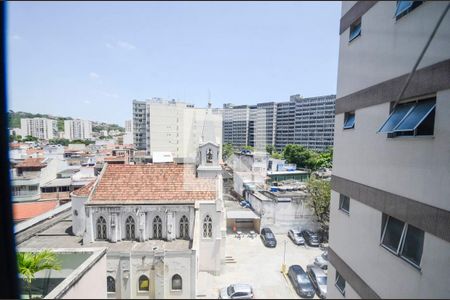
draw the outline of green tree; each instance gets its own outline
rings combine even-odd
[[[38,138],[34,137],[30,135],[28,135],[23,139],[21,140],[25,142],[30,141],[34,141],[34,142],[38,141]]]
[[[241,149],[246,150],[248,150],[253,152],[254,151],[254,147],[250,146],[245,146]]]
[[[307,205],[312,208],[319,224],[320,224],[320,230],[322,237],[323,241],[328,241],[329,223],[329,215],[331,192],[331,187],[330,182],[325,180],[316,179],[312,175],[307,182],[307,190],[309,194]]]
[[[84,140],[76,139],[78,140],[74,140],[69,143],[72,144],[83,144],[87,145],[95,143],[94,141],[88,140]]]
[[[275,159],[283,159],[283,154],[275,151],[275,152],[272,153],[271,157]]]
[[[234,151],[233,146],[231,144],[227,143],[223,145],[223,151],[222,156],[223,160],[226,160],[233,155]]]
[[[61,270],[61,264],[57,258],[55,253],[50,250],[45,250],[38,252],[34,253],[26,252],[19,252],[17,255],[18,265],[18,269],[19,273],[23,276],[25,281],[27,284],[29,299],[33,298],[32,297],[32,283],[35,278],[36,273],[40,271],[48,269],[57,270]]]
[[[304,147],[304,146],[292,144],[287,144],[283,150],[283,156],[287,161],[289,163],[293,163],[297,165],[297,167],[304,168],[309,168],[309,165],[310,161],[308,161],[311,157],[312,156],[312,152]]]
[[[49,144],[54,145],[59,145],[57,144],[61,145],[66,146],[71,142],[67,139],[63,138],[57,138],[49,140]]]
[[[273,145],[269,144],[267,145],[266,146],[266,152],[270,154],[268,155],[272,155],[275,151],[276,153],[276,149]]]

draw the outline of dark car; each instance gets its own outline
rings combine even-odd
[[[300,297],[305,298],[313,298],[315,294],[315,291],[313,286],[308,276],[301,266],[297,265],[292,265],[291,267],[290,265],[288,272],[288,276],[295,290]]]
[[[263,242],[266,247],[275,248],[277,244],[277,242],[273,233],[269,228],[263,228],[260,235]]]
[[[310,230],[303,230],[302,233],[306,243],[310,246],[312,246],[316,247],[320,245],[320,239],[318,234]]]

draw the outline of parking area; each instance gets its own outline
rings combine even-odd
[[[232,233],[227,236],[226,247],[226,254],[227,258],[222,273],[218,277],[205,272],[199,272],[197,298],[218,298],[218,289],[233,283],[248,283],[253,287],[255,298],[259,298],[296,299],[300,298],[295,292],[287,278],[285,278],[281,272],[284,254],[284,245],[286,240],[286,263],[287,267],[293,264],[297,264],[302,266],[306,271],[306,265],[313,263],[315,257],[322,253],[322,249],[305,246],[295,246],[289,238],[285,235],[276,235],[277,243],[277,248],[266,248],[258,235],[252,239],[246,235],[240,239],[236,238]]]

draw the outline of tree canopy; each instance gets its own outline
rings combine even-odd
[[[307,205],[312,208],[319,224],[320,224],[321,228],[322,238],[326,241],[328,240],[329,222],[329,216],[331,193],[331,185],[329,181],[317,179],[311,176],[307,183],[307,190],[310,196]]]

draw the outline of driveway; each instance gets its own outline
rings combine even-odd
[[[296,246],[292,242],[286,235],[276,235],[277,243],[277,248],[267,248],[263,245],[259,235],[253,239],[246,236],[239,240],[231,234],[227,236],[226,247],[226,251],[227,261],[224,265],[222,273],[218,276],[214,276],[206,272],[199,272],[197,298],[218,298],[218,289],[233,283],[248,283],[253,287],[255,298],[259,298],[296,299],[300,298],[295,292],[290,284],[280,271],[283,262],[284,250],[284,243],[286,240],[286,263],[287,267],[293,264],[300,264],[306,271],[306,265],[313,263],[315,257],[322,253],[321,249],[305,246]]]

